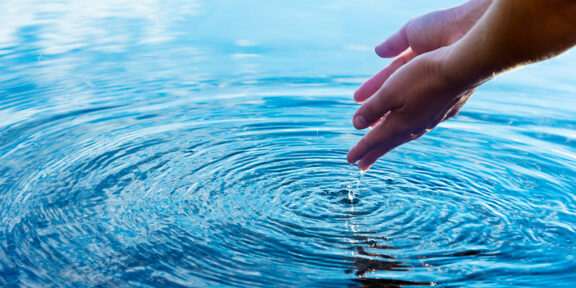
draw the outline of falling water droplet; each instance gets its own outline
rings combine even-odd
[[[365,173],[365,171],[360,170],[360,174],[356,182],[356,185],[354,189],[349,190],[348,197],[351,202],[354,200],[355,195],[359,188],[361,182]]]

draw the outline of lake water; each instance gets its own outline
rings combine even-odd
[[[461,1],[287,1],[67,1],[9,0],[1,2],[0,49],[0,287],[398,287],[419,286],[464,287],[568,287],[576,285],[576,76],[576,56],[573,51],[551,61],[509,73],[483,86],[456,117],[422,138],[389,153],[366,174],[352,197],[360,176],[358,169],[346,163],[346,153],[365,132],[353,129],[350,119],[358,106],[351,98],[355,88],[389,62],[375,56],[372,48],[410,18],[431,10],[453,6]]]

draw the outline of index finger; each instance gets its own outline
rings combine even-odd
[[[368,170],[373,163],[379,158],[396,147],[408,141],[404,128],[406,123],[399,122],[401,119],[393,115],[392,115],[377,125],[364,136],[349,152],[346,160],[351,164],[358,162],[358,167],[364,171]]]
[[[391,75],[404,65],[410,61],[418,55],[410,49],[408,51],[396,59],[391,63],[359,87],[354,94],[354,100],[358,103],[364,102],[374,94],[375,94]]]
[[[407,22],[401,29],[375,48],[376,54],[384,58],[388,58],[397,56],[410,47],[409,42],[406,34],[407,28],[410,22]]]

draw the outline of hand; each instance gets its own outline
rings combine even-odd
[[[408,22],[402,29],[376,48],[376,53],[382,57],[394,57],[408,49],[407,51],[360,87],[353,96],[358,103],[369,99],[355,113],[353,122],[356,129],[364,129],[372,125],[373,127],[348,154],[348,162],[357,163],[360,170],[368,170],[375,161],[386,153],[404,143],[418,138],[441,122],[456,115],[462,106],[473,93],[475,86],[452,81],[443,64],[452,44],[456,42],[470,30],[491,4],[491,0],[473,0],[461,6],[424,15]]]

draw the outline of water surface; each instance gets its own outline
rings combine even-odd
[[[423,137],[390,153],[365,174],[357,190],[358,170],[345,162],[346,153],[365,132],[353,130],[350,119],[357,107],[350,96],[362,82],[388,62],[373,55],[371,48],[411,17],[432,9],[454,6],[459,1],[403,3],[395,1],[292,1],[288,4],[257,1],[102,1],[92,3],[29,0],[0,2],[4,20],[0,32],[0,286],[5,287],[231,287],[404,287],[419,286],[462,287],[568,287],[576,283],[576,102],[573,70],[576,65],[574,53],[509,74],[482,87],[458,116]]]

